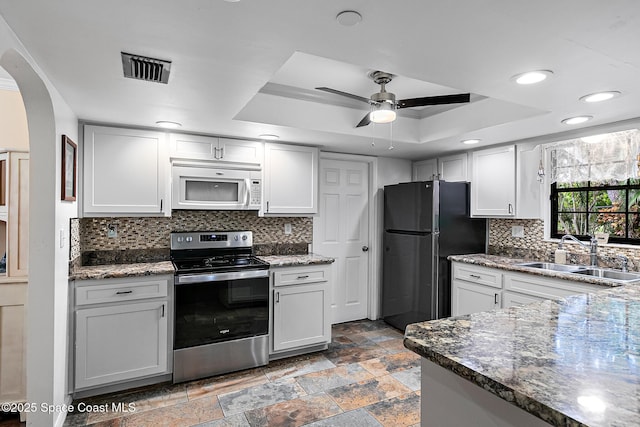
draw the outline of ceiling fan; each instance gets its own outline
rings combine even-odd
[[[380,91],[371,95],[371,97],[367,98],[334,89],[326,87],[316,87],[315,89],[347,97],[370,104],[371,110],[355,127],[365,126],[372,122],[377,123],[389,123],[396,119],[396,110],[404,108],[424,106],[437,105],[460,103],[466,103],[470,101],[470,93],[403,99],[397,101],[395,94],[387,91],[385,86],[396,76],[392,74],[380,71],[373,71],[368,75],[375,83],[380,85]]]

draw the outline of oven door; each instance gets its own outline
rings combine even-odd
[[[172,165],[172,208],[177,209],[202,209],[235,210],[260,209],[261,180],[259,171],[224,169],[196,166],[188,166]]]
[[[269,291],[268,270],[244,270],[246,271],[205,274],[177,275],[175,281],[175,311],[174,350],[200,346],[268,334],[269,304]]]

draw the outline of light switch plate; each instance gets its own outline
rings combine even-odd
[[[285,223],[284,228],[284,234],[286,235],[290,235],[292,232],[292,228],[291,223]]]
[[[512,226],[512,237],[520,238],[524,238],[524,227],[522,226]]]

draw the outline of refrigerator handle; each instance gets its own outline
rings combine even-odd
[[[433,312],[434,319],[438,319],[440,317],[439,304],[440,306],[439,297],[440,278],[439,273],[439,232],[435,230],[432,234],[432,252],[433,256],[432,261],[432,282],[434,291],[432,307],[434,311]]]

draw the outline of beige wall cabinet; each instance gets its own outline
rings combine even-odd
[[[26,398],[26,317],[26,312],[28,269],[28,224],[29,192],[29,154],[22,152],[0,152],[0,240],[1,256],[5,255],[6,263],[0,277],[0,402],[23,402]]]
[[[268,214],[282,215],[293,214],[314,214],[318,212],[318,173],[319,151],[314,147],[266,143],[265,148],[264,182],[263,213]]]
[[[316,351],[318,347],[325,348],[331,340],[330,301],[329,295],[330,289],[330,274],[331,264],[294,267],[272,268],[271,275],[272,303],[272,337],[271,356],[279,353],[295,351],[302,353],[309,352],[308,347]]]
[[[136,278],[76,281],[74,285],[75,307],[74,391],[90,389],[117,383],[121,383],[170,373],[170,360],[172,337],[171,305],[168,301],[173,280],[172,276],[147,276]]]
[[[264,143],[255,141],[184,134],[170,134],[169,138],[170,156],[173,159],[196,160],[203,160],[227,162],[241,163],[262,164],[264,156]]]
[[[165,133],[152,131],[85,125],[84,130],[83,159],[83,212],[86,217],[123,215],[132,216],[169,216],[171,212],[169,200],[169,160]]]

